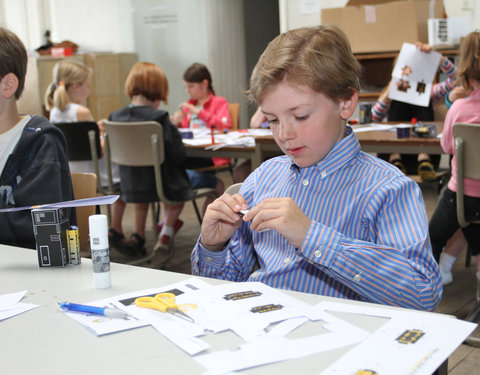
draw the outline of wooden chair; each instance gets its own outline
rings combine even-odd
[[[154,170],[157,194],[161,202],[170,205],[177,205],[186,201],[172,201],[165,196],[163,189],[163,183],[161,171],[161,166],[165,159],[164,151],[163,132],[162,125],[155,121],[139,122],[119,122],[105,121],[106,132],[105,141],[109,186],[113,189],[112,177],[109,166],[111,160],[119,165],[132,166],[152,166]],[[193,191],[193,197],[190,199],[194,206],[199,222],[201,222],[201,215],[194,199],[205,197],[217,197],[216,190],[209,188],[202,188]],[[134,262],[130,262],[130,264],[138,264],[153,259],[155,252],[151,252],[147,257]],[[153,233],[157,232],[156,227],[158,214],[152,209],[152,217]],[[173,254],[173,241],[169,248],[169,255],[165,264],[169,261]]]
[[[238,130],[239,124],[239,103],[229,103],[229,110],[232,122],[232,130]]]
[[[457,217],[460,227],[464,228],[473,223],[480,224],[480,220],[474,220],[465,216],[464,189],[464,178],[480,180],[480,154],[477,148],[480,143],[480,124],[455,123],[453,127],[453,133],[455,141],[455,152],[457,176],[457,190],[456,195],[457,213]],[[465,320],[472,322],[478,323],[480,316],[480,302],[474,308],[468,315]],[[480,347],[480,338],[470,336],[465,343]]]
[[[79,199],[95,197],[97,192],[97,176],[92,173],[81,173],[73,172],[71,175],[74,194],[74,199]],[[76,207],[77,224],[79,231],[80,250],[86,255],[90,255],[88,216],[96,214],[96,206],[86,206],[82,207]]]

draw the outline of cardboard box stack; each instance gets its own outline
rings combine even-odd
[[[322,24],[334,24],[340,27],[348,36],[354,53],[367,53],[376,52],[399,51],[404,42],[414,43],[418,41],[428,43],[428,18],[445,18],[443,3],[441,0],[349,0],[346,6],[341,8],[322,9],[321,16]]]

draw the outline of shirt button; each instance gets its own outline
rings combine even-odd
[[[308,186],[309,182],[309,181],[305,179],[305,180],[302,181],[302,183],[304,186]]]
[[[316,258],[318,258],[322,255],[321,251],[317,250],[314,254]]]
[[[324,171],[322,172],[321,173],[321,177],[324,178],[326,177],[326,172]]]
[[[356,274],[353,279],[354,279],[355,282],[360,282],[361,280],[361,276],[360,274]]]
[[[288,257],[284,259],[284,263],[286,264],[290,262],[290,257],[289,259]]]
[[[206,256],[206,260],[210,262],[211,260],[212,262],[212,257],[208,256],[207,258]]]

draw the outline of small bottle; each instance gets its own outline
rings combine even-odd
[[[107,215],[91,215],[89,218],[89,232],[91,253],[94,275],[94,282],[95,288],[101,289],[103,288],[107,288],[111,287],[110,269],[109,246],[108,239],[108,232]]]

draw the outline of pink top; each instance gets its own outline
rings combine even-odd
[[[225,98],[211,94],[205,103],[197,116],[200,119],[204,121],[209,128],[213,126],[216,129],[223,129],[232,127],[232,122],[230,114],[227,100]],[[188,128],[191,118],[191,113],[187,113],[179,127]],[[191,99],[187,102],[193,105],[196,105],[196,101]]]
[[[441,140],[441,146],[446,153],[454,155],[455,150],[455,145],[453,133],[453,125],[458,122],[467,123],[480,123],[480,88],[477,88],[471,95],[465,98],[456,100],[449,109],[447,113]],[[480,198],[480,180],[465,179],[464,180],[464,194],[468,196]],[[456,158],[454,156],[451,162],[452,176],[448,184],[448,188],[456,193],[457,189],[457,183]]]

